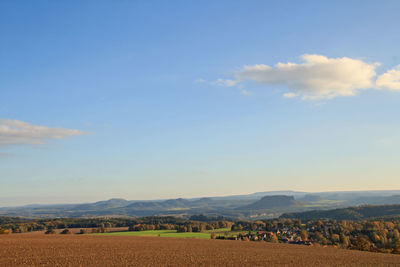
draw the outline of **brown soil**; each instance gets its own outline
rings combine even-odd
[[[395,255],[326,248],[309,247],[297,245],[274,244],[263,242],[257,242],[187,239],[151,237],[107,236],[75,235],[27,235],[15,234],[0,236],[0,266],[272,266],[400,266],[400,255]]]

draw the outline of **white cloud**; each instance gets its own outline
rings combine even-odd
[[[267,65],[262,64],[250,66],[246,66],[241,70],[234,73],[236,84],[239,82],[252,81],[267,85],[282,85],[290,91],[283,96],[290,97],[300,96],[304,99],[308,99],[331,98],[339,96],[349,96],[356,95],[358,90],[373,88],[374,84],[373,80],[376,75],[375,68],[380,64],[374,63],[367,63],[361,60],[346,57],[338,58],[331,58],[321,55],[306,55],[301,56],[302,63],[279,63],[272,67]]]
[[[376,81],[376,84],[379,88],[393,90],[397,91],[400,90],[400,65],[399,65],[395,68],[394,68],[379,76]]]
[[[61,128],[51,128],[43,126],[39,126],[16,120],[4,119],[0,119],[0,146],[11,145],[36,144],[42,144],[49,140],[54,139],[64,139],[70,136],[76,136],[85,134],[84,132],[77,130],[73,130]]]

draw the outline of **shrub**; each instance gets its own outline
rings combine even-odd
[[[44,233],[47,234],[56,234],[55,230],[53,229],[49,229]]]
[[[4,229],[0,228],[0,234],[9,234],[12,232],[8,229]]]
[[[372,245],[368,239],[366,237],[362,236],[359,236],[354,240],[352,249],[356,249],[364,251],[368,251],[370,250]]]
[[[71,234],[71,231],[68,229],[64,229],[64,230],[59,233],[61,234]]]

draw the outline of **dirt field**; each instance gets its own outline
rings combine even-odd
[[[188,239],[151,237],[107,236],[77,235],[21,235],[16,234],[0,236],[0,266],[268,266],[330,266],[400,266],[400,255],[395,255],[354,251],[329,248],[317,248],[295,245],[275,244],[260,242]]]

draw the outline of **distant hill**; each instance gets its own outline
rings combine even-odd
[[[358,205],[363,204],[379,205],[390,204],[400,204],[400,195],[394,195],[390,196],[380,196],[364,197],[360,197],[354,200],[353,202]]]
[[[287,207],[297,206],[300,205],[294,198],[293,196],[280,195],[276,195],[274,196],[265,196],[263,197],[259,200],[249,205],[243,206],[238,208],[238,209],[259,210],[265,210],[278,208]]]
[[[316,210],[294,213],[285,213],[280,216],[280,218],[291,218],[304,220],[321,219],[347,220],[358,220],[373,219],[389,217],[400,217],[400,205],[365,205],[367,206],[362,206],[345,208],[329,210]]]
[[[111,208],[122,207],[128,205],[130,202],[124,199],[118,198],[115,198],[104,201],[101,201],[93,203],[85,204],[80,204],[75,208],[86,209],[107,209]]]
[[[77,217],[120,216],[157,216],[170,215],[188,217],[201,214],[216,217],[221,216],[242,219],[255,219],[276,218],[284,213],[317,210],[337,209],[368,204],[375,205],[400,204],[400,191],[392,190],[390,191],[356,191],[334,192],[320,192],[316,193],[292,191],[270,191],[260,192],[244,195],[234,195],[217,197],[187,198],[148,200],[128,200],[117,198],[91,203],[71,204],[57,204],[47,205],[33,204],[25,206],[0,208],[0,216],[6,216],[38,218]],[[346,213],[343,217],[351,217]],[[361,217],[355,214],[353,217]]]

